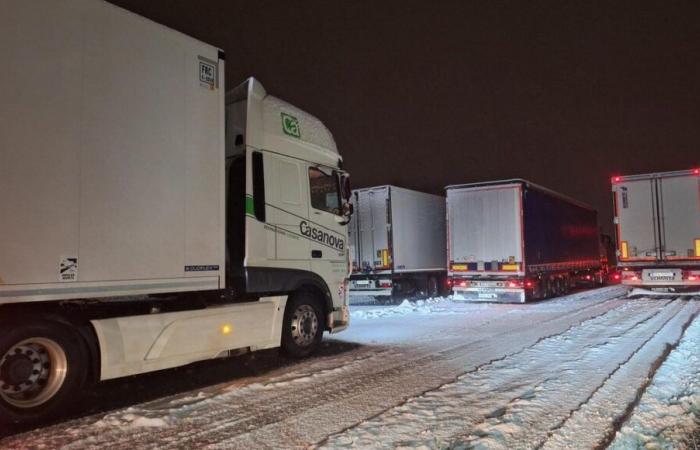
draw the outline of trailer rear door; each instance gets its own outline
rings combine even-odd
[[[390,269],[389,221],[388,212],[389,190],[387,186],[375,188],[356,191],[357,230],[358,238],[355,242],[357,246],[355,250],[361,271],[368,267],[372,269]]]
[[[621,261],[629,261],[655,259],[659,258],[658,251],[659,247],[657,234],[655,180],[649,178],[645,179],[624,180],[615,186],[614,193],[617,212],[619,248]]]
[[[700,259],[700,177],[693,175],[685,176],[674,176],[658,179],[658,189],[660,208],[663,213],[661,218],[662,248],[662,258],[669,260],[690,259]]]
[[[447,198],[449,237],[449,250],[450,270],[476,272],[521,271],[523,262],[522,241],[521,188],[518,183],[498,186],[447,189]]]

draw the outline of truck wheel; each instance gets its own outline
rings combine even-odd
[[[428,279],[427,286],[427,293],[428,297],[433,298],[439,296],[439,288],[437,279],[435,277],[431,277]]]
[[[282,338],[282,349],[287,355],[298,358],[305,357],[314,352],[319,346],[322,339],[324,328],[323,315],[316,298],[312,293],[303,292],[292,297],[287,305],[285,309]]]
[[[78,403],[81,391],[86,379],[88,363],[87,351],[80,337],[67,327],[57,323],[46,321],[39,321],[23,326],[15,324],[1,324],[3,332],[0,336],[0,423],[12,424],[21,423],[35,423],[52,418]]]

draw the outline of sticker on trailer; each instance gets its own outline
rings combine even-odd
[[[199,59],[199,77],[200,85],[208,88],[212,90],[218,87],[217,77],[218,69],[218,64],[212,61],[200,56]]]
[[[62,257],[60,262],[59,271],[59,281],[64,282],[68,282],[77,281],[78,275],[78,257]]]

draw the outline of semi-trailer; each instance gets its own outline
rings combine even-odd
[[[698,290],[700,286],[700,169],[613,177],[612,184],[615,223],[617,238],[617,257],[623,284],[654,289],[675,290]]]
[[[389,185],[352,190],[352,200],[354,211],[349,228],[352,269],[350,280],[350,293],[351,297],[366,296],[393,299],[411,296],[436,296],[445,292],[446,282],[445,213],[445,197]]]
[[[448,239],[448,275],[455,299],[519,303],[566,293],[576,284],[603,283],[605,269],[601,261],[597,212],[589,206],[546,188],[522,179],[509,180],[447,186],[446,190]]]
[[[173,367],[243,351],[279,347],[293,356],[306,356],[318,346],[324,331],[339,332],[348,326],[347,278],[350,270],[346,225],[350,215],[348,177],[330,131],[317,118],[273,96],[252,78],[226,94],[224,79],[225,54],[221,50],[100,0],[59,1],[36,0],[29,2],[4,2],[0,19],[0,55],[4,63],[0,76],[0,249],[0,423],[33,422],[57,415],[73,404],[88,383]]]

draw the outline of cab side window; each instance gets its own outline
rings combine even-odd
[[[308,172],[309,176],[310,188],[311,206],[315,209],[325,211],[337,215],[341,215],[339,188],[337,178],[333,173],[328,174],[317,168],[311,167]]]

